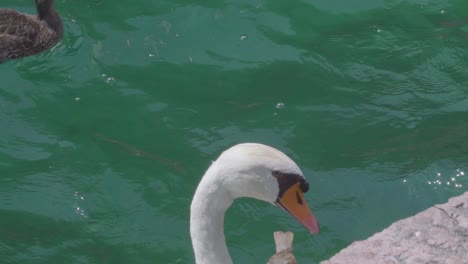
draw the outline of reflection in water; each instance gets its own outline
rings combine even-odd
[[[427,180],[427,184],[433,186],[433,189],[436,190],[445,186],[452,186],[455,188],[459,188],[463,187],[463,184],[458,182],[463,179],[457,178],[464,175],[464,171],[457,169],[456,174],[455,176],[451,175],[444,176],[441,172],[437,173],[435,178]]]
[[[83,196],[79,193],[78,192],[74,192],[73,197],[74,195],[74,203],[73,208],[74,208],[76,213],[81,216],[85,218],[88,218],[88,216],[83,208],[80,204],[80,202],[85,200]]]
[[[115,79],[114,77],[110,76],[108,76],[108,75],[104,73],[100,75],[102,76],[102,77],[105,82],[105,83],[110,85],[114,84],[116,80]]]
[[[284,109],[285,108],[285,104],[283,102],[279,102],[275,105],[276,109]]]

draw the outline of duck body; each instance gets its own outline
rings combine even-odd
[[[225,240],[224,231],[224,221],[225,213],[232,204],[236,198],[247,197],[265,201],[275,205],[283,209],[295,218],[313,233],[317,233],[319,229],[318,223],[308,207],[303,194],[308,191],[308,184],[297,165],[288,156],[276,149],[265,145],[254,143],[243,143],[232,147],[222,153],[216,161],[212,163],[202,178],[193,197],[190,212],[190,230],[195,259],[197,264],[231,264],[232,262]]]
[[[35,0],[37,12],[37,16],[26,14],[10,9],[0,9],[0,62],[36,54],[51,48],[61,40],[63,35],[63,25],[60,17],[53,7],[53,0]]]

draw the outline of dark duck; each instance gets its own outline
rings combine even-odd
[[[58,14],[53,7],[54,0],[35,0],[37,12],[37,16],[21,13],[11,9],[4,9],[0,8],[0,63],[7,60],[14,59],[40,53],[51,48],[61,40],[63,35],[63,24]]]

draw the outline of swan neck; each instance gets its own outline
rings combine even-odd
[[[216,177],[210,177],[209,170],[203,178],[196,191],[191,206],[191,210],[190,229],[192,242],[196,260],[196,264],[214,264],[212,263],[233,264],[225,241],[224,230],[224,217],[225,213],[232,203],[233,199]]]

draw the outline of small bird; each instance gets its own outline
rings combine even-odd
[[[35,0],[37,12],[37,16],[21,13],[12,9],[0,9],[0,62],[27,56],[39,53],[51,48],[61,40],[63,35],[63,25],[60,17],[53,7],[54,0]]]
[[[294,256],[291,252],[292,252],[292,244],[294,236],[293,232],[284,232],[278,231],[274,233],[274,238],[276,246],[276,252],[269,260],[267,264],[297,264],[296,260]]]

